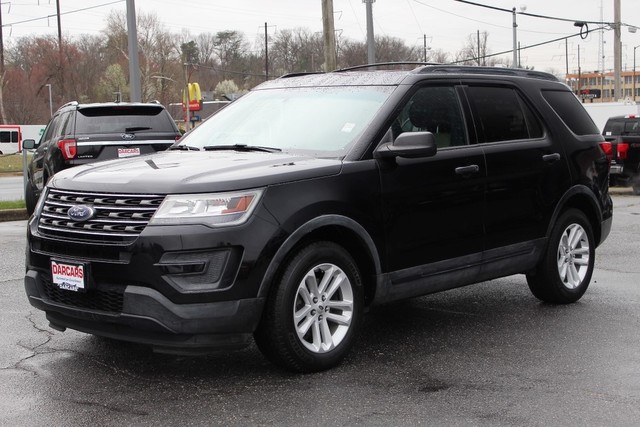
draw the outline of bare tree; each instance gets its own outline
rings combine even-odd
[[[5,107],[6,121],[25,124],[46,122],[49,117],[49,101],[47,85],[51,83],[53,100],[56,106],[71,100],[98,102],[114,99],[114,92],[121,92],[127,100],[129,63],[126,15],[114,12],[107,16],[105,31],[99,36],[84,36],[63,41],[62,57],[55,37],[24,37],[12,42],[6,49],[6,67],[2,97]],[[258,39],[252,52],[243,33],[231,30],[193,35],[186,31],[173,35],[161,25],[154,14],[139,14],[137,23],[143,100],[157,99],[164,104],[179,102],[185,83],[185,71],[182,46],[191,42],[196,48],[190,62],[198,65],[187,68],[189,81],[198,82],[204,91],[213,91],[223,80],[227,86],[232,81],[242,92],[264,81],[266,56],[264,39]],[[323,69],[324,47],[322,36],[303,28],[281,30],[269,36],[269,78],[291,72],[315,72]],[[408,46],[400,39],[385,36],[376,38],[376,56],[379,62],[422,61],[425,53],[421,48]],[[338,67],[366,64],[367,60],[367,49],[364,42],[337,37]],[[477,36],[470,35],[464,48],[454,58],[470,61],[477,60]],[[428,60],[443,63],[451,62],[451,55],[441,50],[428,50]],[[487,33],[482,33],[480,40],[480,53],[488,56]],[[487,60],[487,65],[498,62]]]
[[[504,64],[505,60],[491,55],[491,51],[488,46],[488,40],[489,34],[486,32],[476,32],[478,33],[468,35],[466,43],[461,50],[456,53],[454,62],[466,65],[471,65],[494,66],[498,64]]]

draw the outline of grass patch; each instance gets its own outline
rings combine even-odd
[[[0,210],[13,209],[21,209],[26,208],[25,201],[23,200],[19,200],[15,201],[0,201]]]
[[[15,154],[0,155],[0,173],[22,173],[23,169],[23,158],[22,153],[13,153]],[[28,159],[29,161],[32,153],[28,153]]]

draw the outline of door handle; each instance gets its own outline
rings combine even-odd
[[[559,153],[553,153],[551,154],[543,155],[542,157],[543,161],[550,164],[560,160],[560,156],[561,157]]]
[[[480,169],[478,165],[471,165],[467,166],[464,166],[455,168],[455,173],[459,175],[469,175],[471,174],[478,173]]]

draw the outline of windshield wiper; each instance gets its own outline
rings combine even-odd
[[[153,129],[150,127],[143,127],[139,126],[137,127],[129,127],[125,128],[125,132],[130,132],[148,130]]]
[[[201,151],[200,148],[186,145],[176,145],[169,147],[168,150],[172,150],[191,151]]]
[[[203,147],[205,151],[213,151],[230,150],[246,152],[250,151],[271,152],[281,152],[283,149],[273,147],[255,146],[243,144],[235,144],[233,145],[223,145],[207,146]]]

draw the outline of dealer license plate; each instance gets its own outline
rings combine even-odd
[[[140,149],[141,148],[138,147],[134,148],[118,148],[117,150],[118,158],[123,158],[128,157],[139,156],[140,154]]]
[[[62,262],[54,260],[51,260],[51,264],[52,280],[54,285],[61,289],[79,292],[77,291],[84,292],[86,289],[86,279],[85,275],[86,269],[84,264],[80,263],[74,263]]]

